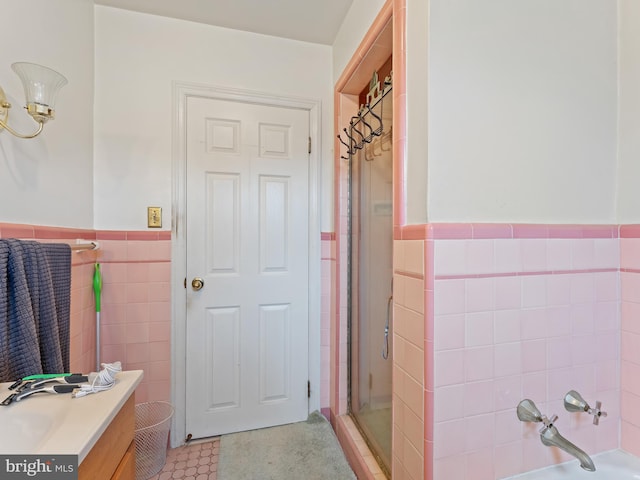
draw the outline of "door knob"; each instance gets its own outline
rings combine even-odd
[[[194,291],[198,291],[202,289],[204,285],[204,281],[203,279],[199,277],[195,277],[191,282],[192,288]]]

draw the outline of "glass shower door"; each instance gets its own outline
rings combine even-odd
[[[392,423],[391,410],[392,386],[391,382],[392,366],[391,338],[392,318],[392,259],[393,237],[392,202],[392,138],[391,131],[392,95],[387,94],[371,110],[382,119],[383,130],[379,136],[375,136],[351,157],[350,174],[350,229],[349,288],[350,320],[349,324],[350,348],[350,412],[373,452],[383,467],[390,472]],[[357,128],[365,134],[378,126],[375,116],[368,112],[363,117],[366,124]]]

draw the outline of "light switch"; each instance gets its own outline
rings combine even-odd
[[[161,207],[148,207],[148,228],[162,228],[162,211]]]

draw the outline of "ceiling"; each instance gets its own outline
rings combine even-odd
[[[353,0],[93,0],[97,4],[168,17],[268,35],[321,44],[332,45],[343,20],[352,4]]]

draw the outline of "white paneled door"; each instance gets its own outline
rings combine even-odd
[[[186,431],[197,438],[300,421],[307,418],[309,283],[309,186],[309,111],[298,109],[260,105],[236,101],[190,97],[187,104],[187,283]]]

